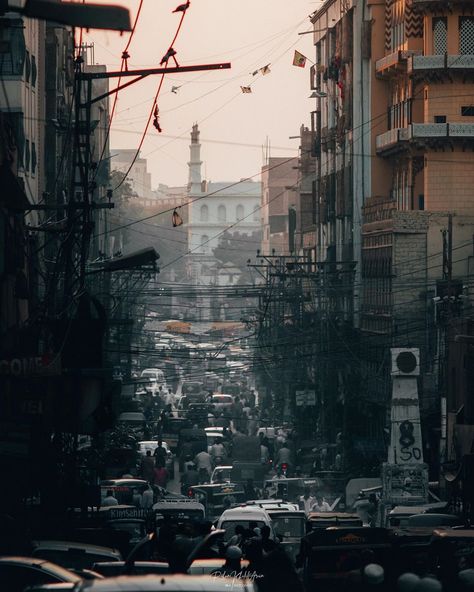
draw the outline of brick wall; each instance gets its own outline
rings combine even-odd
[[[461,106],[468,106],[472,105],[472,85],[464,84],[461,81],[448,84],[432,84],[428,87],[424,88],[423,92],[418,92],[417,97],[424,97],[424,123],[434,123],[434,115],[442,115],[446,116],[447,122],[474,123],[474,116],[461,116]]]
[[[424,185],[425,209],[435,211],[445,211],[449,210],[461,213],[474,214],[474,157],[472,152],[430,152],[425,155]]]

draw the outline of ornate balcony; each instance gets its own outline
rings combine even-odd
[[[462,141],[472,143],[474,142],[474,123],[452,122],[454,123],[414,123],[405,128],[395,128],[377,136],[376,139],[376,151],[379,156],[389,156],[393,153],[405,150],[409,145],[413,144],[419,147],[432,146],[438,147],[444,143],[450,143]]]
[[[415,52],[412,50],[404,51],[406,50],[398,50],[376,61],[376,77],[382,79],[387,79],[406,69],[407,61]]]
[[[452,76],[457,73],[465,74],[470,73],[474,74],[474,55],[469,54],[459,55],[452,55],[444,54],[442,55],[418,55],[410,56],[407,61],[407,71],[410,76],[417,78],[439,79],[443,77],[447,77]]]
[[[444,10],[450,10],[454,4],[454,6],[465,6],[470,8],[474,5],[474,0],[413,0],[413,5],[415,9],[417,9],[432,12],[436,12]]]

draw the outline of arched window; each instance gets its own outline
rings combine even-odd
[[[253,221],[258,222],[260,219],[260,208],[259,206],[255,206],[253,212]]]
[[[223,205],[219,205],[218,208],[218,221],[221,222],[226,222],[226,207]]]
[[[206,253],[208,250],[209,242],[209,237],[206,235],[202,235],[201,238],[201,251],[202,253]]]
[[[209,210],[207,205],[201,205],[200,212],[200,221],[203,222],[208,222],[209,214]]]
[[[244,206],[240,204],[236,206],[236,220],[242,220],[244,217]]]

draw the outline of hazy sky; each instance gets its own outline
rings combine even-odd
[[[298,140],[288,138],[298,135],[300,124],[309,125],[309,114],[314,106],[314,100],[309,99],[309,61],[304,69],[291,66],[295,48],[313,60],[312,35],[297,35],[312,28],[308,17],[321,3],[304,0],[192,0],[175,46],[179,65],[232,62],[231,70],[173,75],[165,78],[159,100],[161,135],[151,125],[140,155],[147,158],[154,188],[160,183],[179,185],[188,183],[189,133],[193,123],[198,121],[201,132],[203,175],[211,181],[231,181],[257,174],[262,166],[262,147],[269,138],[272,156],[293,156],[297,154]],[[130,50],[129,69],[158,66],[176,31],[180,16],[171,12],[182,0],[145,0]],[[133,148],[137,148],[160,78],[156,76],[147,78],[120,93],[111,136],[111,148]],[[109,69],[119,69],[122,51],[129,36],[109,32],[91,31],[86,40],[95,42],[95,63],[106,63]],[[112,3],[128,6],[134,19],[139,0],[116,0]],[[252,77],[251,72],[270,63],[270,75]],[[252,94],[241,94],[240,85],[252,85]],[[171,86],[181,86],[176,95],[171,92]]]

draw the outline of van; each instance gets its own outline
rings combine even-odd
[[[271,531],[271,538],[275,539],[271,518],[265,509],[257,506],[249,506],[245,505],[225,510],[221,515],[217,523],[217,529],[221,529],[225,530],[224,540],[227,541],[235,534],[235,526],[240,525],[249,530],[251,524],[254,524],[255,526],[260,528],[265,525],[269,527]]]

